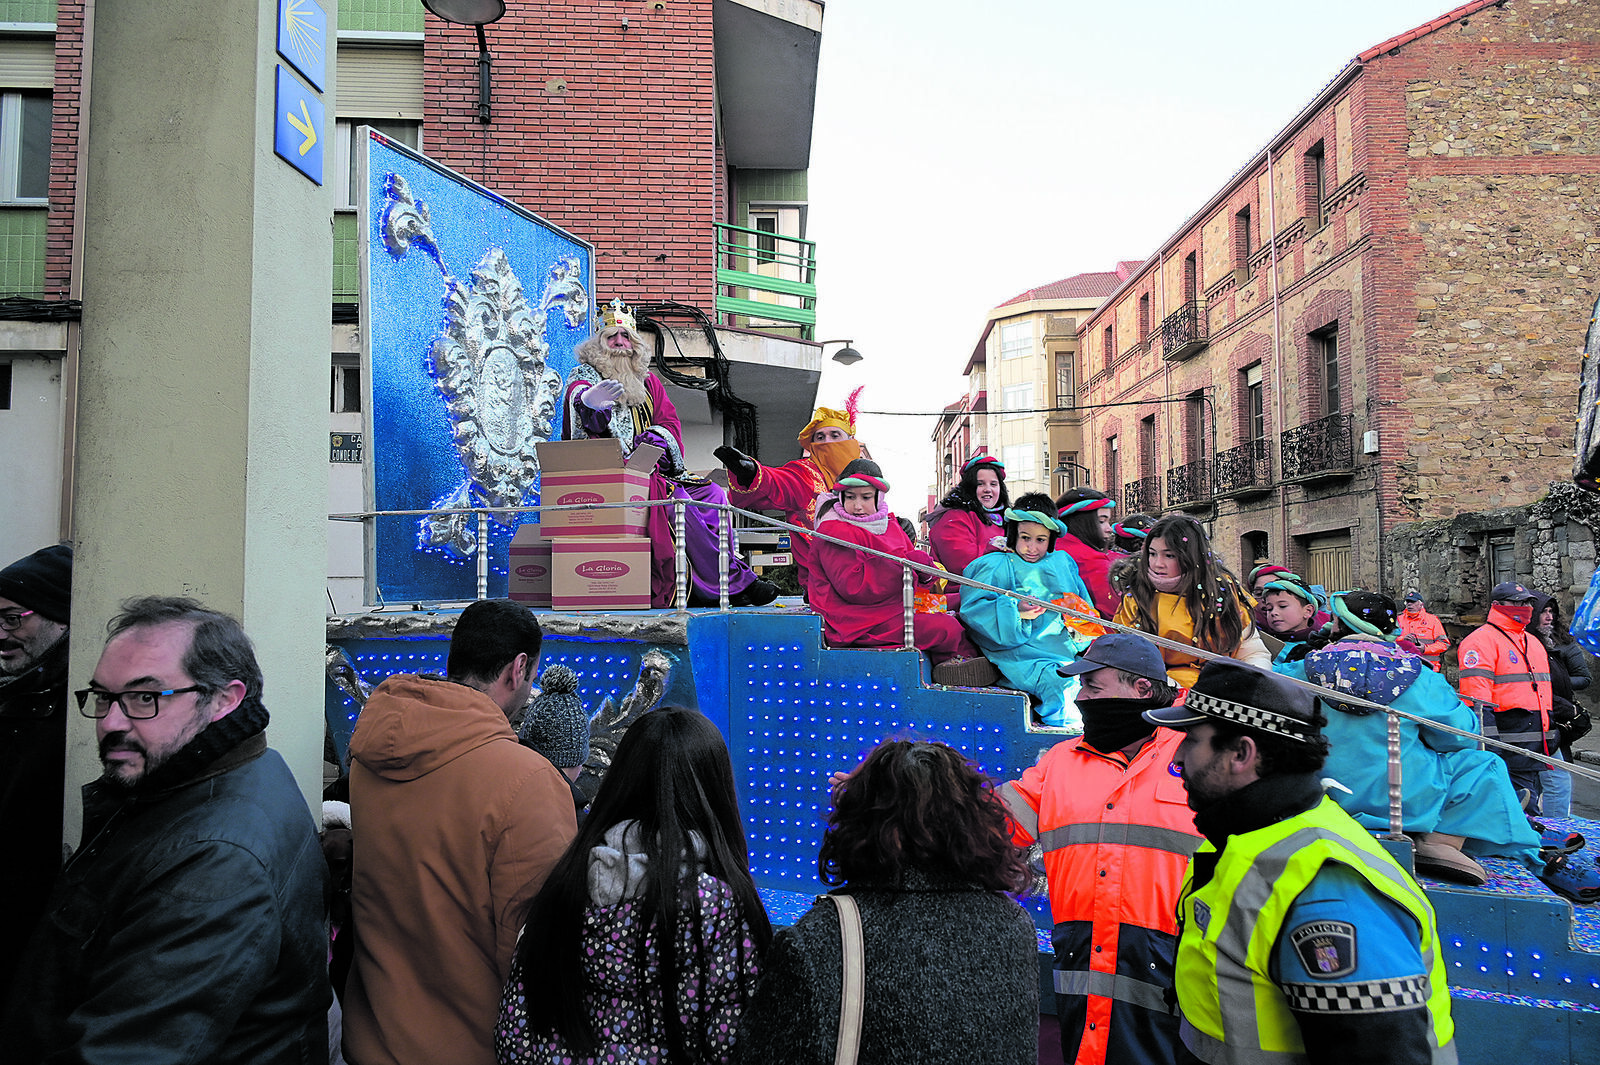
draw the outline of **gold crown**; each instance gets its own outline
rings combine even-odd
[[[631,333],[637,333],[636,321],[632,312],[619,297],[613,299],[606,307],[603,312],[603,322],[605,328],[621,327],[626,329]]]

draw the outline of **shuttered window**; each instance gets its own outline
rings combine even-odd
[[[421,121],[424,110],[422,52],[420,47],[385,47],[340,45],[337,57],[336,111],[338,116],[371,119],[405,119]]]
[[[9,39],[0,41],[0,87],[11,89],[35,89],[52,90],[54,80],[54,39]]]

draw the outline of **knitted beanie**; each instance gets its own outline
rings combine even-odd
[[[590,722],[577,693],[578,675],[568,667],[552,664],[539,677],[540,693],[530,703],[522,722],[519,740],[526,746],[543,755],[557,768],[584,766],[590,755]]]
[[[69,624],[73,551],[70,546],[58,545],[44,548],[0,570],[0,595],[59,624]]]

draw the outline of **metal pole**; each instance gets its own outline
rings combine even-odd
[[[489,530],[488,511],[476,511],[477,526],[476,563],[477,567],[476,598],[480,600],[488,599],[488,534]]]
[[[673,500],[675,553],[676,591],[676,606],[679,611],[688,611],[689,572],[685,546],[686,540],[684,500],[680,497]]]
[[[726,611],[730,608],[729,589],[729,566],[730,562],[729,525],[731,518],[725,511],[719,509],[717,513],[718,531],[719,583],[719,610]]]
[[[1400,720],[1393,714],[1386,714],[1387,734],[1389,813],[1390,829],[1388,838],[1399,839],[1403,837],[1401,749]]]
[[[904,629],[904,650],[915,650],[913,574],[910,568],[902,566],[903,583],[902,598]]]

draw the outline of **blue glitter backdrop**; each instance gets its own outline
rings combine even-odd
[[[413,510],[433,507],[537,505],[538,497],[533,442],[560,436],[559,382],[575,364],[573,348],[589,334],[588,295],[592,288],[592,246],[505,199],[370,130],[360,145],[362,334],[366,366],[368,510]],[[475,519],[446,530],[413,516],[376,518],[368,522],[369,602],[425,602],[472,599],[476,590]],[[511,524],[489,522],[489,595],[505,596]],[[506,523],[532,519],[506,514]]]

